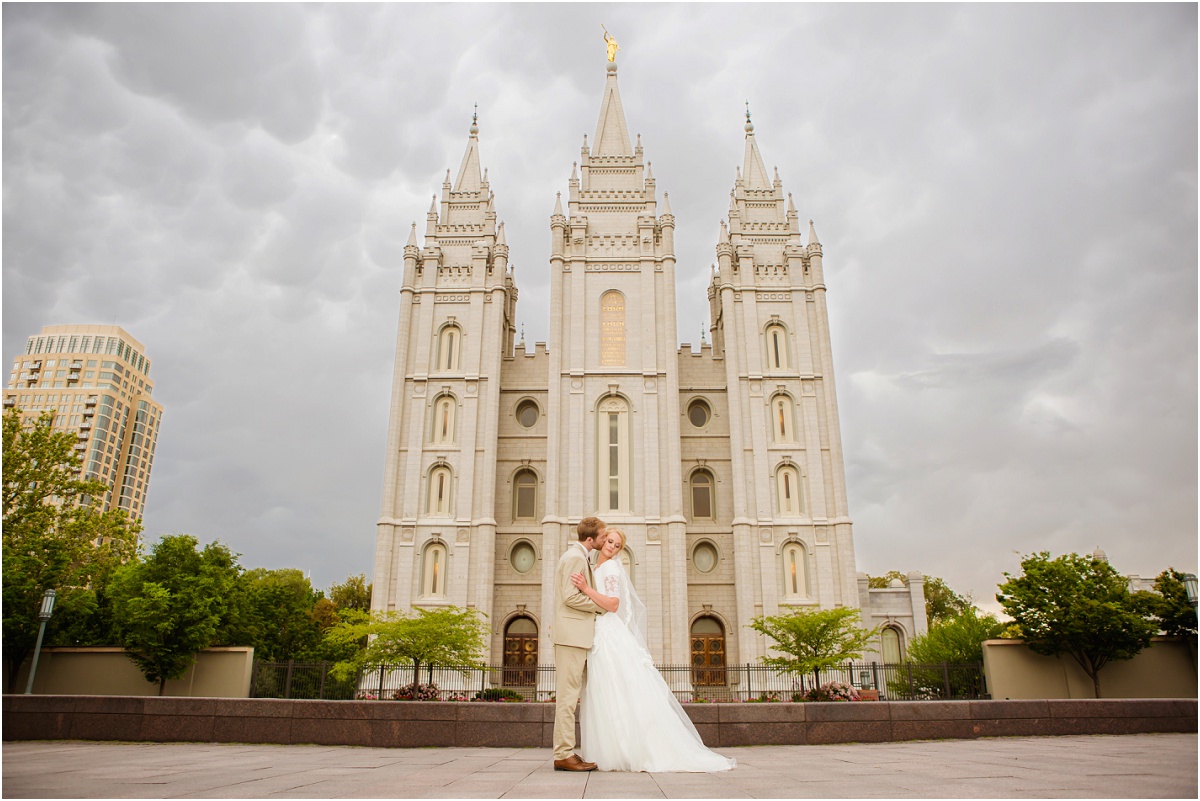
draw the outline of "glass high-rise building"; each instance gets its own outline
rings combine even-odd
[[[4,410],[20,409],[24,418],[31,421],[44,411],[54,411],[54,429],[76,434],[76,450],[82,458],[82,473],[88,479],[99,479],[110,488],[99,505],[100,509],[123,508],[135,519],[142,518],[163,408],[152,396],[151,363],[142,344],[119,326],[91,325],[61,325],[43,327],[39,334],[29,337],[26,348],[14,361],[3,399]]]

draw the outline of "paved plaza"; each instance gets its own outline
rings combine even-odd
[[[720,774],[565,773],[552,771],[549,749],[462,748],[393,749],[352,747],[169,743],[165,744],[64,741],[9,742],[3,745],[3,797],[228,798],[328,798],[351,797],[408,798],[829,798],[1150,797],[1197,798],[1197,737],[1195,733],[1009,738],[811,746],[767,746],[718,749],[739,761],[736,770]]]

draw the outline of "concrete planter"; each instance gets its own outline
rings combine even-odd
[[[554,705],[542,703],[326,701],[269,699],[21,695],[3,696],[3,740],[67,739],[181,742],[306,743],[387,747],[551,747]],[[965,701],[696,704],[684,705],[706,744],[713,747],[820,744],[1004,736],[1196,732],[1198,701],[1189,699],[1130,699],[1120,700]]]

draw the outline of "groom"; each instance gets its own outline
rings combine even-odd
[[[555,650],[556,680],[556,704],[553,743],[554,770],[589,771],[597,769],[594,763],[586,762],[574,753],[576,708],[586,677],[586,658],[593,641],[596,616],[605,611],[570,583],[572,573],[584,573],[590,585],[594,586],[588,553],[602,548],[606,539],[604,522],[595,517],[586,517],[577,526],[578,541],[568,544],[557,565],[555,577],[555,606],[552,633]]]

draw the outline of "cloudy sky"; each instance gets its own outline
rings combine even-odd
[[[473,105],[478,102],[481,147],[522,290],[517,312],[528,341],[547,339],[549,216],[585,134],[594,131],[605,74],[601,23],[619,39],[623,106],[677,218],[679,341],[696,343],[708,322],[704,287],[742,146],[744,101],[749,100],[761,149],[823,241],[837,384],[859,571],[923,570],[994,609],[994,588],[1022,553],[1105,550],[1121,572],[1153,575],[1169,565],[1192,571],[1197,563],[1197,16],[1195,5],[576,5],[3,5],[3,358],[7,364],[43,324],[118,322],[146,345],[164,414],[145,519],[147,537],[178,531],[229,543],[247,566],[302,567],[319,588],[373,567],[404,241],[464,148]]]

